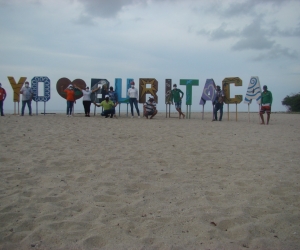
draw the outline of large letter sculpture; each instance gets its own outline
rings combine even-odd
[[[244,101],[244,103],[249,104],[251,104],[252,100],[252,99],[256,99],[258,105],[261,101],[261,87],[259,79],[257,76],[252,76],[250,80],[246,94]]]
[[[165,96],[166,112],[166,117],[167,119],[168,108],[167,108],[169,105],[169,118],[170,116],[170,109],[172,101],[171,99],[172,83],[172,79],[165,79]]]
[[[121,103],[126,103],[127,105],[127,117],[128,115],[128,108],[129,98],[127,94],[127,90],[131,87],[131,82],[135,80],[133,78],[129,78],[127,79],[126,90],[126,98],[122,97],[122,79],[120,78],[116,78],[115,81],[115,92],[116,92],[118,96],[119,108],[119,117],[120,115]]]
[[[16,114],[16,108],[15,103],[18,102],[18,115],[19,113],[19,109],[20,95],[20,91],[27,78],[28,77],[21,77],[17,84],[16,82],[14,78],[15,77],[9,76],[8,75],[8,79],[10,83],[13,90],[13,94],[14,110],[14,114]]]
[[[259,104],[260,106],[261,100],[261,87],[260,82],[258,76],[252,76],[250,80],[246,94],[244,101],[244,103],[248,104],[248,119],[250,123],[250,105],[252,101],[252,99],[256,99],[257,104]]]
[[[81,89],[85,89],[86,85],[86,83],[81,79],[75,79],[75,80],[71,82],[68,78],[61,78],[57,81],[56,88],[58,93],[62,98],[66,99],[66,93],[63,91],[70,85],[75,85],[81,88]],[[76,89],[75,90],[75,100],[76,100],[82,97],[82,93],[80,90]]]
[[[204,117],[204,107],[206,103],[206,101],[212,101],[212,105],[215,100],[216,94],[215,87],[216,89],[216,87],[215,83],[213,79],[207,79],[203,90],[199,105],[203,105],[202,116],[202,120]]]
[[[180,79],[180,85],[186,85],[186,96],[187,114],[187,118],[190,118],[191,114],[192,96],[192,86],[199,86],[199,80],[197,79]]]
[[[109,86],[110,86],[110,82],[106,79],[91,79],[91,89],[93,90],[99,87],[99,86],[102,88],[97,91],[91,94],[91,98],[92,102],[99,103],[105,100],[105,96],[108,92]]]
[[[243,96],[241,95],[235,95],[235,98],[230,98],[230,84],[235,84],[235,86],[242,86],[242,80],[238,77],[227,77],[229,78],[225,78],[222,82],[222,86],[225,97],[224,103],[228,104],[228,121],[229,119],[229,104],[236,104],[236,122],[237,120],[237,104],[241,102],[242,102]]]
[[[158,89],[158,81],[154,78],[140,78],[139,81],[139,103],[145,103],[146,101],[146,94],[151,94],[154,98],[155,102],[158,103],[158,97],[156,93],[157,93]],[[146,86],[148,85],[152,85],[150,87]]]
[[[33,99],[36,103],[36,113],[38,116],[38,102],[44,102],[44,116],[45,114],[45,106],[46,102],[50,99],[50,79],[47,77],[34,77],[31,81],[31,85],[33,92]],[[43,88],[44,86],[43,96],[38,96],[38,92],[39,82],[41,82],[44,84]]]
[[[115,81],[115,92],[117,93],[118,97],[118,102],[121,103],[127,103],[128,105],[129,101],[129,97],[127,95],[127,90],[131,87],[130,83],[135,80],[133,78],[129,78],[127,79],[126,90],[126,97],[122,97],[122,79],[120,78],[116,78]]]

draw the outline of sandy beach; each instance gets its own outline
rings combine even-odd
[[[232,112],[229,122],[225,111],[223,122],[211,122],[211,113],[205,113],[203,121],[200,113],[192,113],[191,119],[177,119],[174,112],[171,118],[165,118],[165,113],[161,113],[152,120],[125,117],[124,113],[117,119],[106,119],[99,116],[89,117],[79,114],[69,118],[62,114],[18,116],[8,114],[0,119],[1,142],[0,149],[0,249],[158,249],[300,249],[300,133],[300,114],[271,113],[270,126],[259,125],[258,113],[251,113],[249,122],[247,113],[239,113],[237,123]]]

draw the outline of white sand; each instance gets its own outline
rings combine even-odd
[[[250,124],[247,113],[239,113],[237,123],[233,112],[228,120],[225,112],[223,122],[211,122],[211,114],[205,114],[205,119],[201,120],[201,114],[192,114],[191,120],[166,119],[163,112],[152,120],[127,118],[124,114],[118,119],[106,119],[99,116],[87,118],[82,114],[69,118],[64,115],[13,116],[0,117],[1,144],[0,150],[0,249],[227,249],[299,249],[300,245],[300,149],[300,115],[273,113],[269,126],[258,125],[258,114],[251,114]]]

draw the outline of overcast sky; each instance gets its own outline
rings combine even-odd
[[[78,78],[83,79],[89,86],[92,78],[105,78],[114,86],[115,78],[123,78],[123,88],[126,88],[126,78],[134,78],[137,84],[139,78],[156,78],[159,84],[158,101],[160,110],[165,111],[164,96],[164,80],[170,77],[175,84],[181,79],[199,79],[199,86],[193,88],[193,100],[192,111],[199,111],[203,109],[199,104],[206,78],[213,78],[218,85],[227,77],[240,77],[243,81],[243,87],[232,87],[230,95],[239,94],[245,96],[251,76],[258,76],[262,85],[266,85],[273,94],[273,111],[286,111],[281,102],[286,95],[300,92],[300,11],[300,0],[234,0],[230,1],[182,0],[28,0],[0,0],[0,81],[8,94],[4,106],[4,110],[13,110],[13,92],[6,76],[13,76],[17,82],[22,75],[30,81],[35,76],[47,76],[51,81],[51,98],[47,104],[47,110],[66,110],[66,104],[56,91],[56,82],[64,76],[72,81]],[[242,103],[237,106],[239,111],[247,111],[247,105]],[[81,99],[75,106],[76,111],[83,110]],[[257,110],[257,104],[251,103],[251,111]],[[211,103],[207,103],[205,110],[211,110]],[[43,112],[43,104],[39,103],[39,111]],[[184,86],[179,87],[186,93]],[[235,112],[235,106],[230,109]]]

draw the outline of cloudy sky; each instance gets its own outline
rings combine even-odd
[[[203,109],[199,104],[206,78],[213,78],[218,85],[226,77],[240,77],[243,81],[243,87],[232,87],[231,95],[239,94],[245,96],[251,76],[258,76],[262,85],[267,85],[274,96],[273,111],[286,111],[281,102],[285,96],[300,91],[300,11],[300,0],[294,0],[209,0],[46,0],[0,0],[0,81],[9,94],[4,106],[5,110],[13,110],[13,92],[6,76],[13,76],[17,82],[23,75],[30,81],[35,76],[48,76],[51,81],[51,98],[47,104],[47,110],[65,110],[66,104],[56,91],[56,83],[62,76],[72,80],[81,78],[90,86],[91,78],[107,78],[114,87],[115,78],[122,78],[124,89],[126,78],[134,78],[137,83],[139,78],[156,78],[159,83],[159,109],[164,111],[164,83],[166,78],[171,78],[174,83],[179,83],[179,79],[199,79],[199,86],[193,88],[193,100],[192,111],[199,111]],[[239,111],[247,111],[247,105],[242,103],[237,106]],[[80,99],[74,108],[78,111],[83,109]],[[257,111],[257,105],[253,103],[250,110]],[[209,111],[211,107],[210,102],[205,109]],[[41,113],[44,105],[39,103]],[[185,93],[185,87],[180,87]]]

